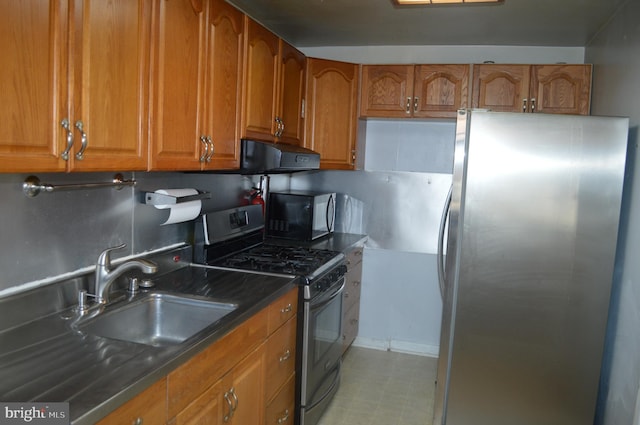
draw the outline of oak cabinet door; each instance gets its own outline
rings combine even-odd
[[[278,117],[281,121],[281,128],[278,134],[278,141],[300,146],[303,138],[303,127],[302,108],[304,96],[305,76],[305,55],[287,43],[281,40],[280,53],[280,85],[278,105]],[[278,122],[276,122],[276,129],[277,131]]]
[[[73,97],[69,105],[78,141],[86,143],[77,143],[71,164],[73,170],[89,171],[108,170],[147,170],[149,71],[151,0],[110,1],[96,0],[75,1],[71,33],[71,58],[73,78]]]
[[[225,415],[229,415],[230,419],[223,422],[235,425],[262,425],[264,421],[265,401],[265,346],[263,344],[233,368],[229,375],[223,379],[225,390],[223,398],[227,405],[224,409]]]
[[[61,155],[65,148],[67,132],[60,126],[63,119],[70,120],[66,114],[67,94],[67,4],[66,0],[0,1],[0,56],[4,59],[0,68],[0,114],[4,123],[0,126],[0,172],[62,171],[68,166]]]
[[[307,95],[305,124],[306,128],[304,146],[315,151],[320,154],[320,167],[324,169],[353,169],[355,165],[357,116],[358,78],[358,66],[354,64],[321,59],[309,58],[307,62],[307,74],[306,91]]]
[[[201,141],[200,137],[205,135],[200,130],[200,112],[203,94],[203,77],[202,67],[204,63],[207,1],[177,0],[160,0],[154,13],[154,82],[153,138],[151,142],[150,170],[198,170],[201,166],[201,156],[205,153],[206,141]]]
[[[212,146],[212,154],[204,165],[205,169],[237,168],[239,164],[240,132],[243,55],[244,29],[244,15],[238,10],[223,0],[212,0],[209,21],[209,35],[207,61],[205,80],[206,90],[203,132],[211,138]]]
[[[436,118],[455,118],[457,113],[458,109],[468,107],[468,97],[469,65],[416,65],[413,95],[413,117]]]
[[[413,108],[414,65],[363,65],[362,71],[361,108],[360,117],[395,117],[400,118],[411,117]]]
[[[144,391],[124,404],[97,423],[97,425],[147,424],[153,424],[162,425],[167,422],[167,402],[166,398],[167,386],[166,378],[162,378],[154,384]]]
[[[183,410],[177,414],[175,418],[170,423],[170,425],[216,425],[223,424],[225,406],[223,386],[222,380],[219,380],[206,390]]]
[[[278,37],[256,22],[247,17],[245,21],[246,27],[245,70],[245,92],[243,99],[242,136],[245,137],[271,141],[275,141],[275,123],[277,98],[278,94],[279,42]]]
[[[591,65],[534,65],[532,71],[532,78],[530,100],[531,112],[562,114],[589,115],[590,109]]]
[[[489,109],[497,112],[527,112],[529,106],[528,102],[530,74],[530,65],[513,65],[481,64],[479,65],[474,65],[473,78],[473,99],[472,106],[475,108]]]

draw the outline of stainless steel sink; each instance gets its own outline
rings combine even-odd
[[[109,338],[154,346],[167,346],[180,344],[189,338],[233,311],[237,308],[237,304],[216,302],[200,298],[162,293],[154,293],[146,295],[142,298],[98,315],[77,327],[81,332]]]

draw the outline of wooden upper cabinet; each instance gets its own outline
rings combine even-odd
[[[304,146],[315,151],[320,154],[320,167],[326,169],[353,169],[355,165],[357,120],[358,80],[358,65],[349,63],[320,59],[309,58],[307,61],[305,131]]]
[[[206,94],[205,99],[203,132],[211,138],[212,144],[212,155],[209,160],[204,162],[204,169],[238,168],[239,164],[243,59],[244,27],[244,15],[224,0],[212,0],[209,18],[209,33],[207,63],[205,77]]]
[[[526,112],[528,107],[529,86],[530,76],[530,65],[510,65],[482,64],[480,65],[474,65],[473,78],[473,97],[472,106],[475,108],[483,108],[499,112]]]
[[[413,103],[414,65],[363,65],[362,71],[361,110],[360,115],[364,117],[395,117],[402,118],[411,116]]]
[[[203,1],[179,0],[160,0],[154,4],[154,61],[153,66],[154,84],[154,103],[152,117],[153,133],[150,152],[150,170],[198,170],[201,166],[200,158],[204,153],[205,142],[201,142],[200,136],[205,134],[200,131],[201,109],[202,99],[204,95],[202,70],[206,51],[206,34],[207,26],[206,5]]]
[[[414,78],[413,103],[413,117],[434,118],[455,118],[457,113],[458,109],[468,107],[469,91],[469,65],[417,65]]]
[[[65,171],[66,163],[60,156],[66,145],[66,132],[61,126],[62,119],[67,118],[65,109],[68,83],[67,74],[67,14],[66,3],[57,0],[0,1],[0,54],[4,61],[0,69],[0,114],[4,122],[0,127],[0,172]]]
[[[71,12],[70,68],[73,76],[72,94],[68,114],[73,125],[76,140],[70,161],[71,169],[86,171],[111,170],[147,170],[149,75],[151,0],[137,0],[114,2],[106,2],[102,0],[85,0],[70,3],[76,8]]]
[[[303,126],[302,107],[304,98],[305,80],[305,55],[284,41],[280,40],[280,82],[278,106],[278,117],[280,121],[281,128],[276,140],[286,143],[297,145],[301,145],[303,138]],[[278,123],[276,121],[276,131]]]
[[[245,64],[242,128],[242,137],[274,141],[276,126],[275,118],[277,114],[279,54],[279,38],[268,30],[247,16],[245,21],[246,29]]]
[[[231,168],[237,167],[239,162],[239,132],[243,35],[243,14],[222,0],[162,0],[154,16],[157,23],[154,27],[155,54],[154,73],[156,82],[153,121],[154,129],[150,161],[150,169],[175,170],[189,170]]]
[[[468,95],[469,65],[363,65],[362,70],[361,109],[360,116],[365,117],[379,117],[402,118],[410,117],[431,118],[455,118],[457,110],[468,106]]]
[[[531,112],[536,112],[560,114],[588,115],[590,111],[590,98],[592,65],[533,65],[532,72],[530,107]]]
[[[82,171],[129,170],[147,169],[147,141],[150,22],[151,0],[108,2],[99,0],[69,1],[65,0],[39,1],[28,0],[17,2],[3,2],[0,6],[0,23],[1,31],[0,52],[6,60],[0,71],[0,110],[8,124],[0,128],[0,170],[5,172],[78,170]]]
[[[590,108],[591,65],[513,65],[491,64],[474,65],[473,80],[473,107],[489,109],[493,111],[512,112],[537,112],[588,115]]]

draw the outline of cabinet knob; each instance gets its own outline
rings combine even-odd
[[[139,417],[137,417],[132,423],[132,425],[142,425],[144,421],[143,422],[143,418]]]

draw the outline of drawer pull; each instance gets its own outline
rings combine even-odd
[[[281,424],[285,422],[288,421],[289,417],[289,410],[287,409],[285,409],[284,414],[282,417],[278,418],[277,424]]]
[[[279,360],[281,363],[286,361],[291,357],[291,353],[289,349],[287,349],[282,356],[279,357]]]
[[[290,303],[284,308],[283,308],[280,310],[282,314],[288,313],[292,311],[292,307],[293,308],[291,303]]]
[[[137,417],[132,423],[132,425],[142,425],[143,423],[143,418],[139,417]]]

